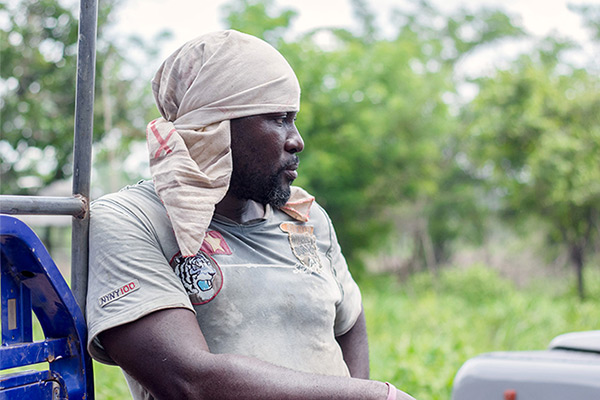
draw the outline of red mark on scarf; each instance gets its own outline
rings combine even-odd
[[[168,154],[172,152],[172,150],[168,145],[168,141],[172,135],[172,134],[177,130],[173,129],[170,131],[165,139],[162,138],[155,125],[156,120],[155,122],[154,120],[150,127],[156,139],[160,145],[154,156],[154,158],[158,158],[161,154],[163,150]]]

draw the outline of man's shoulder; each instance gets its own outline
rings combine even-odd
[[[126,203],[141,197],[150,200],[155,200],[160,201],[154,189],[154,185],[152,181],[143,180],[134,184],[126,186],[115,192],[105,194],[91,202],[92,206],[108,202],[121,202]]]
[[[139,249],[151,249],[158,248],[162,250],[165,258],[170,259],[176,252],[177,247],[172,227],[165,208],[155,192],[153,182],[143,181],[133,185],[127,186],[116,192],[104,195],[93,202],[90,208],[90,248],[97,249],[123,251],[123,246]]]
[[[92,215],[107,212],[111,213],[118,212],[132,214],[137,214],[142,213],[147,214],[164,212],[164,206],[157,195],[152,181],[141,181],[135,184],[127,186],[116,192],[103,195],[91,203],[91,209]]]

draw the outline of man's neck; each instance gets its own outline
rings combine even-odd
[[[257,219],[263,218],[265,214],[265,207],[264,205],[253,200],[240,199],[228,193],[215,207],[215,212],[220,215],[240,224],[242,224]]]

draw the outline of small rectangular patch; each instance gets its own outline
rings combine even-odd
[[[125,284],[117,289],[111,291],[102,296],[98,299],[100,307],[103,307],[110,303],[123,297],[139,289],[140,287],[139,281],[136,279],[126,284]]]
[[[17,299],[13,298],[12,299],[8,299],[8,330],[15,330],[17,327],[17,307],[16,300]]]

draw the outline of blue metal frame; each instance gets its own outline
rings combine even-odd
[[[61,377],[49,371],[26,371],[3,377],[2,385],[7,387],[0,392],[0,393],[8,399],[41,399],[45,398],[52,399],[67,399],[67,394],[64,388],[64,382]]]
[[[29,371],[0,376],[0,398],[21,399],[45,398],[50,392],[52,398],[93,399],[93,383],[92,362],[86,350],[87,332],[83,314],[67,284],[47,251],[37,236],[26,224],[11,216],[0,215],[0,228],[2,343],[0,350],[0,370],[44,362],[48,363],[48,370],[39,372]],[[45,336],[45,341],[32,342],[32,310],[36,314]]]

